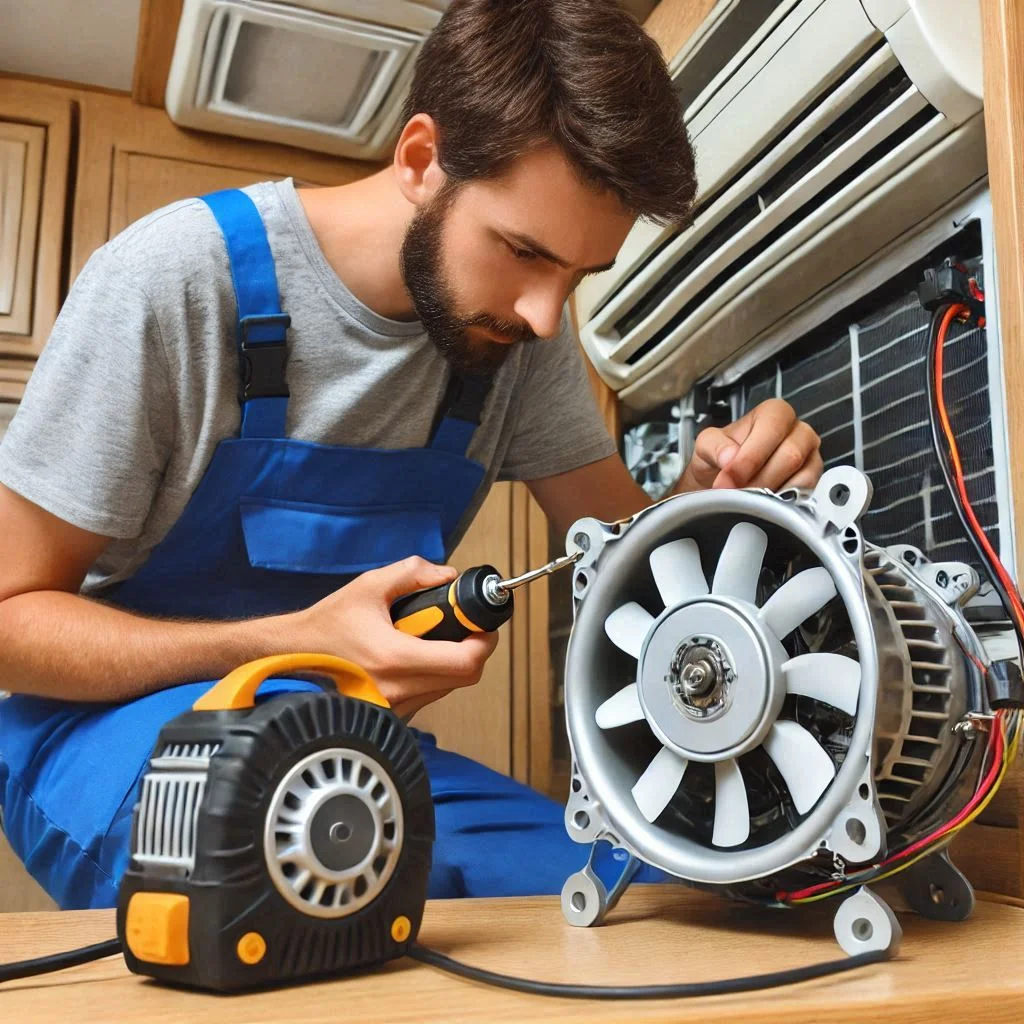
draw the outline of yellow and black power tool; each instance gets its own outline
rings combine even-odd
[[[344,973],[402,956],[416,937],[425,904],[435,830],[429,782],[414,735],[393,712],[365,671],[342,659],[318,655],[293,655],[255,661],[229,674],[184,713],[163,727],[144,777],[133,821],[131,860],[120,890],[116,925],[129,969],[167,982],[226,991]],[[255,705],[255,694],[264,679],[279,675],[331,680],[337,691],[292,693]]]

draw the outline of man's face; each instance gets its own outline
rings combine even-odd
[[[485,374],[497,371],[514,344],[557,335],[564,302],[583,277],[611,265],[633,221],[614,197],[583,184],[560,152],[550,147],[523,157],[498,179],[443,187],[418,210],[407,231],[401,251],[402,274],[416,310],[430,338],[458,372]]]

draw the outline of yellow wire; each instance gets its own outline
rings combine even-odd
[[[1016,756],[1021,743],[1020,713],[1015,711],[1010,715],[1001,717],[997,720],[1004,737],[1004,750],[1002,766],[995,781],[978,806],[960,823],[947,831],[934,843],[908,861],[899,864],[881,875],[873,877],[865,882],[856,881],[810,896],[786,901],[792,904],[802,904],[814,902],[833,897],[858,887],[862,884],[874,883],[890,878],[947,845],[959,831],[975,820],[986,808],[994,797],[1002,782],[1010,763]],[[1013,733],[1012,741],[1007,738],[1008,731]],[[1008,724],[1008,719],[1012,724],[1012,729]]]

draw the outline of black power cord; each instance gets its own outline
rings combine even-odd
[[[0,983],[50,973],[108,957],[120,953],[123,948],[120,939],[112,939],[100,943],[65,952],[39,958],[0,965]]]
[[[411,959],[465,978],[498,987],[539,995],[573,998],[616,999],[668,999],[717,995],[778,987],[852,970],[888,959],[890,955],[884,951],[860,954],[841,960],[825,962],[805,967],[745,977],[704,982],[642,986],[577,985],[535,981],[497,973],[465,964],[417,944],[412,944],[406,953]],[[54,972],[118,954],[122,949],[120,940],[114,939],[78,949],[30,960],[0,965],[0,983]]]
[[[465,964],[413,943],[407,956],[420,962],[474,981],[531,994],[569,998],[617,1000],[673,999],[712,996],[779,987],[855,969],[889,959],[889,952],[882,951],[859,954],[844,959],[824,962],[804,967],[756,975],[702,982],[640,986],[586,985],[534,981],[497,973]]]

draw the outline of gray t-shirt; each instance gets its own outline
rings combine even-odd
[[[93,593],[134,573],[181,515],[221,440],[237,435],[240,422],[235,334],[236,304],[223,237],[206,204],[192,198],[151,213],[95,252],[73,285],[0,449],[0,482],[69,523],[115,539],[88,575],[83,590]],[[326,262],[290,179],[248,187],[266,225],[284,308],[290,315],[288,437],[350,447],[399,448],[425,445],[447,382],[447,365],[418,322],[400,322],[380,317],[354,297]],[[515,347],[499,371],[467,456],[484,464],[488,475],[457,531],[460,538],[495,479],[528,480],[570,470],[612,454],[616,449],[597,411],[581,355],[565,318],[559,338]]]

